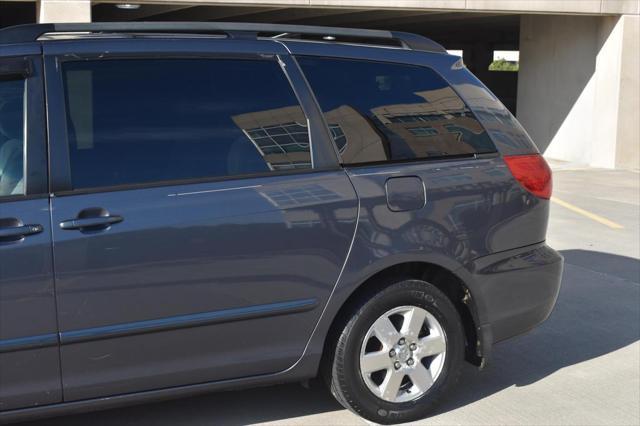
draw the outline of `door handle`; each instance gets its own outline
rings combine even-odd
[[[42,225],[36,224],[28,224],[30,225],[10,226],[4,227],[0,227],[0,239],[12,239],[17,238],[19,239],[27,236],[36,234],[41,233],[43,229]]]
[[[123,217],[116,215],[109,216],[102,217],[84,218],[79,218],[75,219],[67,220],[60,222],[60,228],[64,230],[75,230],[87,228],[100,228],[109,226],[123,221]]]
[[[118,215],[111,215],[105,208],[88,208],[81,211],[75,219],[65,220],[59,223],[60,228],[64,230],[84,230],[88,231],[105,229],[112,225],[123,221],[123,217]]]

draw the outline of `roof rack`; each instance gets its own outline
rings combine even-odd
[[[320,36],[323,40],[341,42],[340,38],[353,39],[369,39],[373,41],[390,42],[396,42],[402,47],[413,50],[442,53],[446,51],[441,45],[425,37],[411,33],[381,30],[374,30],[316,26],[251,23],[211,22],[105,22],[103,23],[69,23],[31,24],[21,25],[0,29],[0,44],[24,43],[37,41],[41,36],[50,33],[111,33],[118,32],[122,33],[207,34],[223,33],[232,38],[256,38],[265,33],[272,33],[275,37],[286,38],[300,36]]]

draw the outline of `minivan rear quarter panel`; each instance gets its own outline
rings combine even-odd
[[[538,198],[523,189],[515,180],[501,158],[502,155],[514,155],[537,152],[534,144],[521,126],[510,113],[481,82],[470,73],[454,56],[438,53],[429,53],[400,49],[344,45],[287,41],[286,45],[295,57],[311,56],[416,65],[433,69],[455,90],[489,134],[498,151],[493,154],[485,154],[472,158],[461,160],[442,158],[427,159],[415,162],[405,162],[370,167],[378,171],[397,169],[399,175],[407,175],[415,172],[427,173],[435,179],[434,186],[425,180],[427,196],[427,208],[433,208],[433,200],[428,200],[436,187],[439,192],[438,197],[447,200],[455,199],[456,192],[447,192],[452,188],[465,188],[470,197],[482,198],[487,215],[475,223],[478,235],[483,235],[485,241],[472,243],[473,250],[465,261],[488,254],[538,243],[545,240],[550,202]],[[349,170],[367,171],[367,165],[357,167],[345,166]],[[356,180],[352,179],[361,198],[368,196],[357,185]],[[457,164],[465,164],[454,172]],[[457,211],[471,211],[458,208]],[[384,182],[377,183],[384,186]]]
[[[459,269],[472,260],[499,251],[514,248],[514,237],[511,230],[526,226],[529,219],[522,212],[523,204],[528,203],[534,215],[542,215],[546,207],[520,187],[513,179],[500,157],[489,159],[475,159],[440,161],[436,163],[422,162],[406,164],[349,168],[348,173],[360,197],[361,209],[358,231],[347,269],[343,277],[345,283],[359,280],[397,262],[418,261],[430,262],[452,271]],[[425,183],[426,203],[423,208],[410,211],[396,212],[388,208],[384,182],[399,176],[417,176]],[[537,241],[545,240],[542,235]]]
[[[488,298],[492,298],[496,291],[511,291],[502,280],[488,287],[482,274],[476,275],[474,260],[496,253],[504,253],[499,260],[508,263],[513,250],[529,246],[536,253],[534,245],[545,240],[548,216],[549,202],[538,198],[523,189],[510,173],[501,156],[533,153],[538,151],[527,134],[495,96],[464,67],[458,58],[445,54],[419,52],[401,49],[286,41],[286,45],[295,57],[311,56],[417,65],[431,68],[440,74],[466,103],[490,135],[497,149],[497,153],[465,158],[442,158],[393,163],[352,166],[344,166],[358,193],[361,205],[360,222],[349,260],[327,314],[329,318],[358,286],[379,272],[398,264],[409,262],[432,263],[453,272],[468,288],[473,299],[476,327],[497,319],[491,315]],[[424,184],[426,202],[424,208],[405,211],[391,211],[385,189],[390,178],[403,177],[420,177]],[[530,257],[533,263],[549,264],[542,273],[545,277],[557,270],[558,256],[537,256]],[[491,345],[493,338],[490,331],[483,337],[485,345]],[[553,304],[555,296],[544,297],[542,304]],[[509,309],[509,305],[496,304],[490,309]],[[557,289],[557,283],[551,279],[549,289]],[[514,332],[497,333],[503,337]]]

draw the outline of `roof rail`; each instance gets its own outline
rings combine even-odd
[[[398,42],[404,48],[415,50],[442,53],[446,51],[441,45],[425,37],[416,34],[392,31],[297,25],[288,25],[253,23],[211,22],[103,22],[99,23],[67,23],[31,24],[21,25],[0,29],[0,44],[23,43],[36,41],[45,34],[54,33],[93,32],[93,33],[110,32],[137,33],[169,33],[194,34],[223,33],[232,38],[258,37],[259,33],[269,33],[295,35],[312,35],[328,37],[324,40],[339,41],[338,38],[354,38],[375,39]]]

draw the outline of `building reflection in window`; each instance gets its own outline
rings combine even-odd
[[[311,168],[311,161],[308,130],[306,118],[299,106],[292,106],[253,112],[232,116],[233,121],[244,133],[264,159],[270,170],[286,170]]]
[[[301,57],[299,62],[308,79],[328,122],[341,127],[346,140],[334,135],[344,164],[351,164],[397,160],[410,160],[437,156],[464,155],[489,152],[495,152],[495,147],[487,133],[464,102],[442,77],[430,68],[417,66],[351,59]]]

